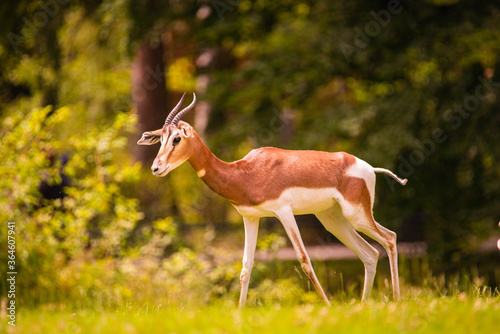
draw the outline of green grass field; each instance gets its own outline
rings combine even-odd
[[[85,267],[86,276],[75,282],[71,276],[71,289],[53,289],[51,295],[32,290],[19,301],[15,327],[9,326],[6,317],[1,318],[0,333],[236,333],[400,333],[408,332],[415,333],[500,333],[500,291],[495,283],[499,277],[497,262],[492,262],[489,270],[480,271],[475,267],[451,274],[437,273],[430,269],[428,259],[401,259],[400,264],[402,301],[394,302],[391,298],[392,292],[386,260],[381,262],[370,301],[359,303],[363,276],[363,266],[356,261],[318,262],[314,264],[320,280],[328,293],[332,306],[325,307],[307,279],[297,267],[296,261],[274,261],[257,265],[254,271],[248,297],[248,308],[237,310],[239,287],[239,267],[230,262],[225,266],[209,267],[205,272],[200,264],[181,261],[177,257],[168,268],[174,274],[175,266],[189,269],[170,280],[166,277],[155,283],[150,276],[145,276],[141,282],[120,278],[111,279],[104,271]],[[223,276],[216,274],[219,268]]]
[[[20,313],[15,327],[8,326],[4,318],[1,327],[2,333],[108,333],[116,334],[125,333],[309,333],[400,333],[404,332],[419,333],[445,333],[449,331],[455,334],[462,333],[498,333],[500,329],[500,299],[496,297],[470,297],[463,293],[453,297],[429,298],[410,297],[400,302],[372,301],[362,304],[357,302],[349,303],[334,302],[330,308],[317,304],[307,304],[281,307],[277,304],[260,307],[248,307],[241,311],[230,305],[214,305],[206,307],[153,307],[145,305],[137,309],[126,309],[100,312],[92,310],[70,311],[53,310],[46,308],[27,311]]]

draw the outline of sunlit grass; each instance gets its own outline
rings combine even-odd
[[[492,333],[497,330],[500,319],[500,298],[492,296],[470,295],[464,293],[451,297],[436,297],[432,295],[423,295],[421,291],[414,291],[402,301],[396,302],[373,299],[363,304],[356,302],[347,303],[334,301],[331,307],[326,307],[319,304],[307,304],[283,306],[278,304],[248,307],[241,311],[235,308],[231,302],[219,302],[209,306],[156,306],[145,304],[139,307],[120,308],[116,310],[97,311],[93,309],[80,310],[75,312],[53,309],[45,307],[21,312],[15,328],[2,323],[2,332],[17,333],[194,333],[324,333],[328,332],[343,333],[399,333],[403,332],[422,333],[445,333],[449,331],[456,333]]]
[[[231,262],[217,268],[222,272],[235,272],[227,277],[216,273],[214,268],[197,262],[188,255],[167,263],[178,267],[169,267],[169,271],[176,279],[165,277],[161,285],[154,276],[152,281],[148,281],[146,275],[141,281],[131,282],[124,276],[113,278],[116,273],[100,278],[101,271],[97,268],[92,276],[85,277],[80,286],[73,285],[74,291],[64,290],[50,302],[20,305],[16,320],[16,327],[8,326],[5,318],[0,325],[1,333],[246,333],[399,333],[403,332],[422,333],[443,333],[449,330],[454,333],[494,333],[500,322],[500,299],[498,289],[484,284],[485,280],[474,269],[449,275],[432,273],[427,259],[400,259],[402,301],[393,302],[389,276],[386,266],[382,260],[370,300],[365,303],[359,301],[363,267],[358,262],[344,261],[314,263],[319,277],[327,288],[332,307],[325,307],[295,262],[277,261],[256,265],[246,309],[237,310],[238,284],[237,276],[239,268]],[[94,278],[91,287],[82,285]],[[206,274],[216,275],[209,278]]]

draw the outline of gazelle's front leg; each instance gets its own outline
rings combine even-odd
[[[248,289],[250,278],[251,273],[254,261],[254,257],[256,248],[257,239],[259,223],[259,218],[249,217],[243,217],[245,229],[245,245],[243,259],[243,264],[241,272],[240,281],[241,286],[239,302],[239,306],[240,308],[244,306],[246,302]]]
[[[302,269],[306,275],[310,278],[314,285],[318,293],[324,302],[328,305],[331,305],[319,282],[316,276],[314,271],[309,257],[307,253],[304,245],[295,219],[291,208],[285,208],[287,209],[282,209],[276,212],[277,216],[282,223],[291,242],[293,246],[296,253],[298,259],[301,264]]]

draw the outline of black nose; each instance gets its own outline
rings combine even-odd
[[[159,167],[155,167],[154,169],[153,167],[153,173],[157,172],[159,169]]]

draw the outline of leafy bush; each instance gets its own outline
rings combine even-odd
[[[119,114],[111,125],[104,124],[102,128],[90,127],[85,135],[75,134],[67,138],[58,138],[56,134],[71,115],[71,110],[64,107],[53,111],[50,106],[24,115],[20,112],[4,119],[1,130],[0,150],[2,158],[0,186],[2,194],[0,198],[1,240],[6,243],[7,221],[16,222],[16,265],[19,276],[19,294],[26,302],[49,301],[57,295],[60,270],[74,259],[84,257],[98,259],[123,255],[127,248],[127,239],[143,216],[139,209],[138,200],[124,195],[124,189],[139,181],[140,164],[131,165],[121,154],[127,144],[125,133],[133,128],[135,119],[133,115]],[[52,187],[56,190],[56,195],[42,197],[42,189]],[[6,255],[4,251],[0,254],[2,267],[6,264]],[[2,292],[6,291],[2,282]]]

